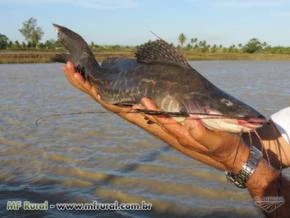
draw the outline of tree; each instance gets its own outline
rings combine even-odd
[[[25,42],[22,42],[21,46],[23,47],[21,48],[26,48],[27,46]]]
[[[22,27],[23,28],[19,29],[20,33],[25,37],[26,41],[34,47],[38,44],[42,37],[44,33],[41,28],[37,26],[37,21],[35,18],[31,17],[26,21],[23,22]]]
[[[230,52],[235,52],[236,46],[235,44],[234,44],[230,46],[228,50]]]
[[[190,41],[191,45],[194,46],[194,44],[199,40],[196,38],[191,38]]]
[[[14,42],[10,41],[8,43],[8,48],[12,48],[13,47],[13,43]]]
[[[0,34],[0,49],[6,49],[8,47],[8,43],[9,41],[8,37],[2,34]]]
[[[263,42],[261,46],[262,46],[263,50],[264,49],[268,46],[268,43],[267,42]]]
[[[16,49],[20,49],[21,47],[20,43],[18,43],[20,42],[16,40],[14,43]]]
[[[55,40],[51,39],[50,40],[46,40],[44,44],[45,48],[48,49],[53,49],[54,48]]]
[[[40,49],[45,49],[46,48],[44,43],[39,43],[37,47]]]
[[[199,41],[198,45],[200,49],[201,48],[203,47],[203,41]]]
[[[60,40],[57,39],[54,44],[54,48],[57,49],[61,49],[62,48],[62,44],[61,44]]]
[[[187,51],[188,50],[192,49],[192,46],[189,42],[186,46]]]
[[[248,43],[244,45],[243,50],[248,53],[254,53],[262,49],[262,44],[257,38],[253,38],[251,39],[247,42]]]
[[[181,47],[183,47],[183,46],[187,39],[185,35],[182,33],[178,36],[178,40],[179,42]]]
[[[217,48],[217,46],[218,45],[214,44],[211,49],[211,52],[214,52],[212,53],[216,52]]]

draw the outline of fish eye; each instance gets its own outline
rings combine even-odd
[[[229,99],[222,98],[220,101],[224,104],[229,107],[233,106],[233,105],[232,101],[228,100]]]

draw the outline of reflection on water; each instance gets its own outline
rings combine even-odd
[[[59,64],[28,64],[24,65],[0,65],[0,90],[1,94],[0,105],[0,164],[0,217],[17,216],[70,217],[76,215],[83,215],[83,217],[178,217],[183,216],[194,217],[198,216],[213,217],[234,217],[241,216],[256,217],[258,213],[246,191],[239,190],[227,183],[222,173],[188,158],[134,126],[130,125],[111,113],[73,115],[47,118],[41,121],[39,126],[34,125],[37,119],[46,115],[85,111],[105,111],[88,97],[71,87],[64,78]],[[261,62],[229,61],[205,62],[192,62],[195,68],[202,72],[206,77],[228,92],[253,106],[267,116],[284,107],[289,106],[290,100],[290,62]],[[143,200],[153,203],[154,210],[150,212],[98,211],[88,212],[58,211],[54,209],[44,212],[6,211],[6,200],[27,200],[35,202],[42,202],[46,200],[51,204],[59,202],[112,202],[116,200],[123,202],[139,202]]]

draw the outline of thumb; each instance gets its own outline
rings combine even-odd
[[[203,126],[203,125],[200,120],[192,120],[190,126],[192,126],[190,129],[190,133],[191,135],[196,141],[204,146],[210,150],[215,150],[222,147],[225,149],[229,146],[233,145],[236,141],[237,140],[237,136],[236,135],[224,132],[214,131],[210,130]]]
[[[159,110],[157,106],[154,101],[149,98],[145,97],[144,96],[141,100],[141,102],[147,109],[152,110]]]

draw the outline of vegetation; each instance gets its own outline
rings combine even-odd
[[[178,36],[178,40],[179,42],[181,47],[183,47],[184,44],[187,39],[185,35],[182,33]]]
[[[270,60],[277,59],[290,60],[290,47],[276,46],[272,46],[265,42],[261,41],[254,37],[244,44],[240,43],[227,46],[219,45],[215,44],[211,45],[205,40],[201,40],[195,37],[189,38],[183,33],[180,33],[177,38],[179,44],[177,47],[189,60],[220,60],[225,59],[238,60],[242,59],[259,60]],[[5,35],[0,33],[0,63],[27,62],[51,62],[54,56],[64,52],[63,48],[58,40],[51,39],[45,41],[41,41],[44,34],[41,28],[37,24],[37,20],[32,17],[23,22],[19,31],[25,37],[25,42],[12,41]],[[136,46],[104,45],[99,45],[91,41],[90,46],[97,56],[98,60],[101,60],[109,56],[114,56],[133,57]]]
[[[5,35],[1,34],[0,35],[0,49],[6,49],[8,46],[8,39]]]
[[[206,53],[238,53],[259,54],[290,54],[290,47],[276,46],[272,46],[270,45],[266,42],[261,42],[259,39],[255,38],[250,39],[248,42],[243,45],[242,43],[236,44],[238,45],[233,44],[227,47],[220,45],[213,44],[213,45],[208,44],[206,40],[200,40],[197,38],[191,38],[188,44],[184,47],[181,46],[186,43],[187,39],[185,35],[183,33],[178,36],[178,38],[179,42],[183,51],[188,51]],[[180,38],[181,39],[183,39],[181,44]]]
[[[31,44],[32,47],[36,47],[44,34],[44,33],[41,28],[37,26],[37,21],[35,18],[31,17],[26,21],[23,22],[22,27],[23,28],[19,29],[20,33],[24,36],[27,42]]]

